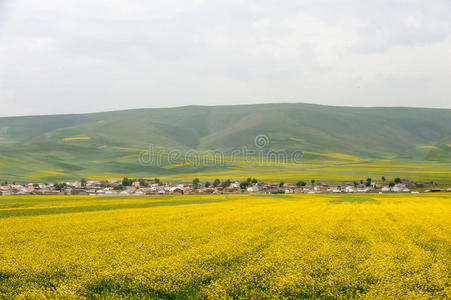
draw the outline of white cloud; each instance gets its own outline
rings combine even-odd
[[[228,104],[288,101],[297,102],[312,102],[337,105],[389,105],[451,107],[449,83],[451,76],[451,35],[451,2],[444,0],[431,2],[404,0],[358,1],[344,0],[272,1],[237,0],[229,1],[160,1],[76,0],[58,1],[4,0],[0,24],[0,102],[3,115],[83,112],[138,107],[155,107],[197,104]]]

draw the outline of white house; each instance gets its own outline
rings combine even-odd
[[[0,190],[0,195],[5,196],[10,196],[11,194],[12,193],[8,190],[2,190],[1,192]]]

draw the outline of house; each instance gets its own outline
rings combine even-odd
[[[127,188],[126,186],[126,191],[130,194],[131,194],[135,193],[137,189],[136,188],[132,186],[128,186]]]
[[[182,187],[176,186],[178,187],[173,187],[169,189],[169,193],[170,192],[174,194],[179,194],[183,195],[184,193],[184,191]]]
[[[72,192],[73,195],[88,195],[88,192],[86,190],[80,189],[73,189]]]
[[[258,186],[251,186],[253,187],[249,187],[247,188],[247,192],[251,193],[255,193],[259,191],[259,190]]]
[[[27,195],[31,194],[32,190],[30,190],[26,188],[21,188],[21,190],[20,188],[16,194],[21,195]]]
[[[393,192],[401,192],[402,191],[402,187],[401,187],[397,185],[392,188]]]
[[[232,183],[231,184],[230,186],[236,189],[239,189],[240,187],[240,182],[236,181]]]
[[[356,192],[356,188],[353,186],[347,186],[344,188],[344,192],[349,193],[351,193]]]
[[[238,185],[238,188],[233,186],[232,184],[231,186],[224,188],[224,192],[228,193],[232,193],[237,191],[239,187]]]

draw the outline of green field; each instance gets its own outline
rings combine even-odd
[[[97,180],[118,180],[124,177],[135,178],[153,178],[158,177],[164,181],[177,182],[191,182],[195,177],[205,181],[212,181],[216,178],[222,179],[243,180],[249,177],[256,178],[265,182],[281,182],[294,183],[300,180],[308,181],[312,180],[335,183],[358,181],[370,177],[377,181],[383,176],[390,182],[396,177],[418,181],[433,181],[443,185],[451,184],[451,162],[429,161],[389,160],[357,159],[359,160],[317,159],[302,158],[296,162],[289,161],[277,163],[267,160],[261,161],[256,158],[235,157],[223,164],[216,164],[212,162],[200,163],[192,163],[192,159],[181,159],[175,162],[163,161],[162,165],[152,165],[148,166],[140,164],[138,158],[140,151],[136,149],[102,149],[100,153],[89,150],[83,149],[78,152],[65,152],[53,149],[49,149],[44,153],[27,152],[23,154],[3,154],[3,165],[0,165],[0,181],[6,180],[20,182],[48,182],[78,180],[82,178]],[[208,157],[200,154],[197,158]]]
[[[102,297],[116,299],[145,297],[171,299],[193,298],[204,299],[347,298],[351,297],[376,298],[449,298],[451,294],[451,195],[440,194],[291,195],[254,195],[110,197],[64,196],[0,197],[0,298],[29,299],[59,298],[64,299],[97,298]]]
[[[208,107],[196,106],[162,109],[144,109],[88,114],[0,118],[0,180],[27,182],[87,179],[119,179],[125,176],[150,178],[159,177],[174,181],[191,181],[195,176],[207,179],[222,178],[239,179],[251,176],[274,182],[306,180],[338,181],[385,177],[389,178],[398,177],[419,180],[433,180],[445,184],[451,181],[451,109],[399,108],[370,108],[336,107],[306,104],[268,104],[264,105],[221,106]],[[274,163],[268,153],[285,153],[290,158],[294,152],[302,153],[302,158],[296,161]],[[145,165],[139,163],[138,158],[152,144],[158,161]],[[212,153],[221,152],[225,158],[225,164],[211,163]],[[267,138],[262,148],[255,144],[255,138],[262,135]],[[256,161],[261,152],[264,156],[264,161]],[[244,149],[251,151],[247,156],[242,153]]]

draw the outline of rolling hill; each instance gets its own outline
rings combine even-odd
[[[356,163],[356,160],[370,162],[379,161],[420,162],[424,164],[448,164],[451,160],[451,109],[403,108],[371,108],[337,107],[298,103],[300,104],[275,104],[224,106],[190,106],[174,108],[141,109],[85,114],[14,117],[0,117],[0,179],[7,178],[22,181],[54,180],[84,177],[157,176],[169,177],[182,174],[214,174],[241,167],[247,163],[232,162],[226,166],[210,165],[194,165],[179,155],[171,165],[143,165],[138,163],[137,156],[151,144],[166,154],[170,151],[205,153],[215,149],[231,156],[237,149],[263,150],[254,144],[255,137],[261,135],[267,137],[264,151],[302,151],[306,163],[339,161],[345,163]]]

